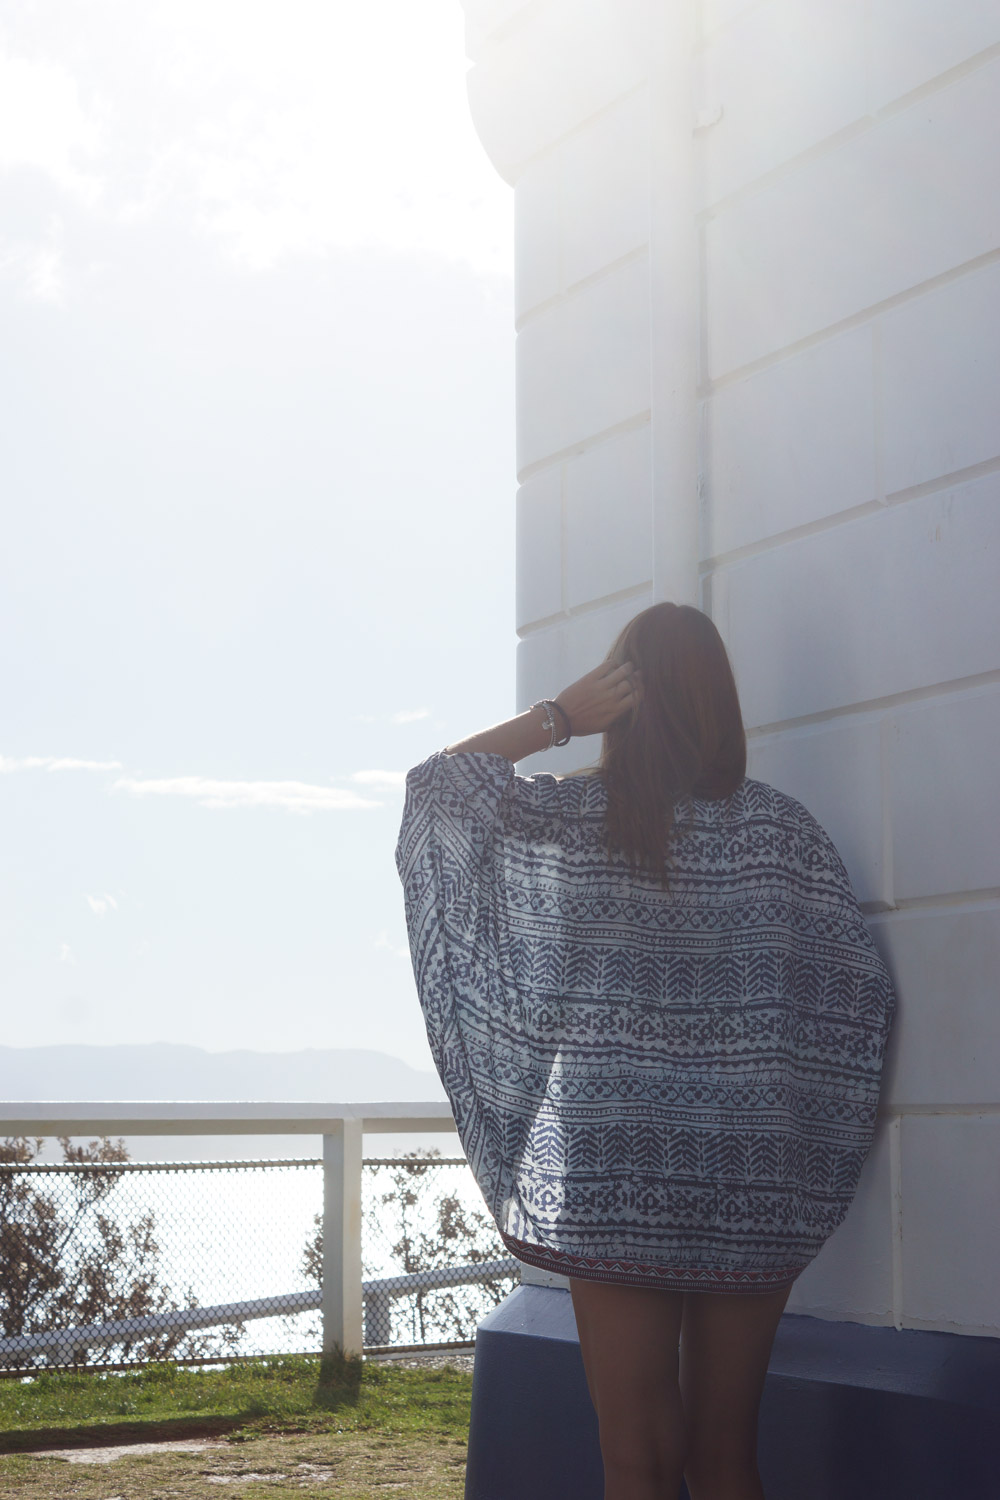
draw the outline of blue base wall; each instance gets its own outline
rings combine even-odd
[[[866,1326],[785,1315],[777,1335],[760,1415],[760,1465],[768,1500],[1000,1500],[1000,1340]],[[569,1292],[528,1284],[517,1289],[480,1324],[477,1335],[466,1500],[603,1500],[603,1481],[596,1418],[588,1395]]]

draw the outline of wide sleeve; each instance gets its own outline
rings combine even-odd
[[[432,1056],[455,1115],[457,1130],[488,1204],[496,1213],[506,1177],[494,1112],[489,1100],[490,1038],[491,977],[499,942],[502,902],[496,884],[502,879],[501,836],[503,806],[515,777],[513,764],[503,756],[475,753],[448,754],[438,751],[408,773],[396,861],[402,885],[413,971]]]
[[[510,1118],[510,1035],[517,1028],[518,992],[510,961],[508,884],[512,854],[521,879],[536,847],[565,823],[579,799],[579,790],[555,776],[517,777],[512,762],[495,754],[436,752],[409,772],[396,858],[402,884],[413,970],[431,1052],[454,1113],[458,1133],[489,1207],[500,1223],[515,1168],[517,1121]],[[538,1101],[531,1096],[536,1084],[522,1077],[517,1087],[520,1113],[530,1116]],[[538,1077],[537,1088],[544,1092],[545,1077]]]
[[[544,773],[525,778],[517,775],[512,762],[500,755],[477,752],[448,753],[437,751],[407,774],[404,810],[396,852],[397,868],[404,888],[411,941],[424,928],[429,912],[419,899],[435,883],[435,910],[455,924],[468,923],[480,905],[480,898],[502,880],[503,843],[513,839],[524,846],[558,837],[568,822],[575,822],[579,812],[581,782]]]
[[[515,779],[513,763],[499,755],[474,753],[449,755],[439,750],[408,772],[402,821],[395,859],[407,899],[415,883],[422,885],[420,874],[437,876],[443,883],[438,895],[449,908],[471,894],[489,849],[506,791]]]
[[[829,1002],[829,991],[838,984],[847,990],[851,999],[844,1004],[858,1026],[859,1036],[866,1034],[871,1086],[877,1094],[888,1038],[895,1014],[897,1002],[891,975],[875,943],[842,858],[830,835],[807,809],[789,797],[783,800],[795,812],[797,827],[791,869],[797,874],[800,899],[817,951],[823,954],[830,977],[824,999]]]

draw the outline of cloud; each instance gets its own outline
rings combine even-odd
[[[406,772],[371,769],[367,769],[352,773],[351,780],[361,785],[391,789],[402,788],[405,784]]]
[[[170,122],[152,135],[138,212],[171,198],[189,202],[203,232],[222,244],[239,263],[261,270],[288,256],[319,255],[343,246],[438,254],[509,275],[511,194],[505,184],[483,170],[482,149],[468,116],[461,16],[455,8],[416,6],[412,0],[384,0],[381,5],[332,6],[319,0],[281,9],[234,0],[178,0],[161,10],[145,43],[159,49],[154,120]]]
[[[50,243],[38,247],[26,263],[25,285],[27,294],[33,300],[57,304],[64,300],[65,282],[63,259],[61,249],[57,244]]]
[[[42,172],[64,190],[87,203],[93,203],[101,192],[101,182],[93,173],[81,168],[80,157],[92,157],[102,145],[101,124],[82,107],[76,81],[60,63],[11,56],[0,51],[0,171],[26,167]]]
[[[235,808],[273,807],[300,814],[321,811],[352,811],[382,807],[381,802],[352,789],[294,781],[248,781],[189,776],[165,778],[149,778],[118,776],[110,789],[135,797],[173,797],[189,799],[213,810]],[[15,758],[0,756],[0,774],[33,771],[122,771],[122,762],[115,760],[100,761],[68,757],[36,756]],[[353,773],[350,780],[375,792],[399,790],[405,783],[405,772],[371,769]],[[87,897],[96,913],[95,899],[117,906],[111,896],[95,898]]]
[[[294,781],[232,781],[189,776],[161,779],[118,778],[111,789],[136,797],[177,797],[196,801],[201,806],[214,809],[274,807],[301,814],[319,811],[347,811],[380,807],[382,803],[364,798],[349,790]]]
[[[418,708],[411,710],[399,710],[391,715],[391,722],[395,724],[403,724],[417,721],[426,718],[430,716],[430,710],[426,708]]]
[[[512,193],[486,160],[468,110],[461,12],[457,6],[419,6],[408,0],[349,6],[313,0],[282,8],[238,0],[154,0],[150,3],[27,25],[28,44],[0,35],[0,170],[42,175],[60,191],[68,210],[84,205],[107,232],[134,223],[181,224],[241,266],[258,270],[348,249],[441,258],[506,278],[511,274]],[[59,304],[71,293],[93,240],[82,240],[70,211],[65,252],[59,234],[37,225],[22,243],[0,237],[0,274],[11,275],[28,298]]]
[[[103,918],[109,910],[117,911],[118,907],[117,901],[111,893],[106,892],[99,896],[86,895],[86,901],[96,916]]]
[[[7,275],[19,284],[26,299],[58,305],[64,301],[66,286],[64,259],[64,235],[61,221],[53,216],[43,237],[39,240],[16,239],[0,235],[0,275]]]
[[[386,929],[381,929],[375,937],[373,945],[376,949],[387,951],[398,958],[409,960],[411,956],[408,945],[402,945],[392,942]]]
[[[59,943],[58,957],[60,962],[76,965],[77,958],[68,944],[64,941]]]
[[[367,723],[387,723],[395,725],[401,725],[429,718],[431,711],[427,708],[422,707],[415,709],[405,709],[396,711],[388,715],[358,714],[353,716],[354,722]]]
[[[105,771],[122,769],[122,764],[118,761],[100,761],[63,757],[32,757],[12,758],[0,756],[0,774],[10,774],[16,772],[31,770],[61,771],[70,770]]]

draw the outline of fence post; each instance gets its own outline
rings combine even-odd
[[[322,1347],[324,1355],[332,1354],[338,1346],[346,1355],[361,1354],[363,1345],[361,1234],[362,1122],[356,1118],[335,1122],[332,1133],[323,1136],[323,1253],[322,1276]]]

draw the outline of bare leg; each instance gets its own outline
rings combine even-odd
[[[692,1500],[765,1500],[757,1466],[757,1427],[759,1406],[774,1336],[791,1288],[770,1294],[746,1296],[708,1293],[687,1293],[684,1298],[680,1355],[680,1381],[689,1440],[685,1476]]]
[[[682,1294],[571,1278],[571,1290],[589,1391],[598,1417],[605,1481],[605,1500],[678,1500],[686,1447],[684,1416],[678,1383],[678,1348],[683,1302]]]

